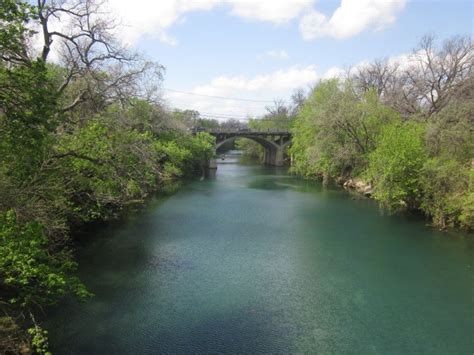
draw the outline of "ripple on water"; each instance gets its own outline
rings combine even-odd
[[[79,252],[80,274],[96,297],[83,304],[66,304],[49,318],[47,325],[54,353],[74,354],[235,353],[404,353],[471,354],[474,349],[474,274],[471,266],[474,258],[474,240],[460,235],[448,236],[425,227],[423,221],[413,217],[382,214],[373,201],[352,199],[349,193],[287,175],[285,169],[229,163],[219,165],[215,178],[188,183],[170,197],[138,215],[129,223],[101,238],[94,239]]]

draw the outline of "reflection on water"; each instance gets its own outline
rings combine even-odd
[[[93,354],[241,352],[365,353],[472,353],[474,328],[473,271],[474,244],[471,238],[458,234],[449,237],[424,226],[424,222],[414,217],[383,215],[373,201],[353,198],[350,194],[288,175],[285,169],[240,163],[240,156],[229,154],[221,160],[215,176],[186,184],[171,196],[151,202],[147,209],[133,216],[126,222],[94,231],[78,252],[81,276],[96,297],[85,303],[67,302],[54,310],[47,324],[54,353]]]

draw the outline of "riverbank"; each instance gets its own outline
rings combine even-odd
[[[74,149],[74,153],[66,154],[59,161],[53,160],[47,170],[38,172],[43,178],[27,182],[27,190],[15,184],[10,175],[0,182],[0,196],[6,197],[1,203],[12,206],[4,212],[0,209],[0,277],[3,281],[0,290],[0,308],[5,315],[0,318],[1,348],[13,353],[46,352],[48,347],[48,335],[37,321],[45,308],[70,295],[80,298],[89,298],[91,294],[76,274],[78,265],[74,257],[74,241],[71,237],[80,237],[83,227],[114,220],[136,208],[145,204],[150,195],[170,187],[169,182],[188,179],[196,174],[202,174],[212,151],[211,137],[201,133],[194,137],[184,132],[171,132],[166,135],[152,136],[148,133],[129,132],[123,127],[112,126],[95,121],[78,131],[75,139],[85,143],[78,148],[69,147],[71,136],[64,138],[66,149]],[[102,147],[96,147],[96,139],[105,133],[107,138],[101,138]],[[36,199],[29,199],[31,191],[36,191]],[[90,144],[98,149],[89,152]]]

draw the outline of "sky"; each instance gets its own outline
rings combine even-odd
[[[238,119],[262,115],[276,98],[288,102],[293,91],[300,88],[307,90],[319,80],[338,75],[344,70],[375,59],[385,58],[395,60],[404,58],[412,52],[423,35],[433,34],[441,41],[454,35],[472,35],[474,31],[474,6],[472,1],[456,0],[264,0],[109,0],[109,5],[124,26],[119,35],[123,42],[166,68],[162,85],[162,94],[170,108],[199,110],[202,116],[222,120],[233,117]]]

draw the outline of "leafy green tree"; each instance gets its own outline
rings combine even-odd
[[[76,270],[77,264],[68,259],[67,251],[63,250],[52,254],[48,248],[48,239],[45,235],[42,226],[36,222],[30,222],[24,225],[18,224],[15,212],[11,210],[5,213],[0,214],[0,280],[7,302],[13,305],[18,305],[21,309],[26,309],[48,305],[55,303],[57,299],[71,292],[80,297],[85,297],[89,295],[84,286],[78,279],[70,274]]]
[[[337,79],[322,81],[317,85],[301,110],[293,126],[293,142],[290,151],[294,158],[294,170],[307,176],[322,177],[326,179],[361,174],[365,169],[367,165],[368,154],[375,148],[375,143],[382,126],[394,120],[399,117],[393,110],[381,104],[376,93],[372,90],[367,91],[361,99],[355,94],[350,81],[341,85]]]
[[[56,303],[61,298],[70,293],[74,294],[81,299],[91,295],[77,277],[71,275],[77,269],[77,264],[71,260],[67,250],[63,249],[52,252],[49,240],[45,234],[42,225],[37,222],[29,222],[23,225],[17,221],[16,214],[12,209],[4,213],[0,213],[0,285],[4,302],[0,303],[1,310],[8,314],[9,310],[13,309],[30,315],[31,321],[35,322],[34,317],[31,312],[39,308]],[[10,316],[1,318],[2,323],[9,322],[10,326],[6,330],[4,335],[9,338],[13,335],[18,345],[9,341],[5,344],[0,343],[12,351],[25,351],[25,346],[21,336],[15,335],[16,327]],[[46,332],[36,325],[30,329],[33,348],[39,353],[48,353]]]
[[[237,149],[242,151],[245,156],[262,160],[264,155],[264,149],[262,145],[256,142],[249,139],[243,138],[237,138],[235,141],[235,145]]]
[[[426,161],[421,171],[420,183],[422,188],[423,193],[421,199],[421,208],[428,216],[432,217],[434,224],[443,228],[450,226],[459,226],[474,229],[474,170],[464,166],[454,159],[446,157],[438,158],[437,156]]]
[[[99,2],[77,0],[65,2],[39,1],[35,8],[25,1],[4,0],[0,8],[0,305],[7,316],[0,319],[0,332],[8,328],[8,349],[19,349],[24,346],[25,335],[19,337],[13,314],[30,313],[33,321],[37,307],[53,303],[70,292],[80,297],[88,295],[85,287],[73,276],[76,266],[67,247],[69,228],[92,220],[114,218],[124,206],[143,201],[148,194],[159,188],[165,178],[187,177],[202,171],[203,162],[212,154],[212,137],[205,135],[194,137],[184,131],[185,125],[168,113],[146,93],[143,77],[161,79],[161,67],[147,62],[119,46],[111,32],[112,27],[99,13]],[[47,335],[35,321],[28,336],[36,352],[47,353]],[[42,33],[43,49],[38,58],[30,58],[29,40],[33,20]],[[57,64],[47,63],[53,41],[66,43],[71,51]],[[50,30],[51,18],[67,19],[72,26],[67,33]],[[19,318],[22,327],[30,326]]]
[[[11,0],[2,0],[0,8],[0,57],[4,62],[13,63],[28,61],[28,54],[25,45],[25,41],[35,32],[27,26],[32,20],[37,18],[35,8],[25,1]]]
[[[3,110],[0,114],[0,133],[2,137],[0,144],[0,158],[3,166],[9,175],[13,175],[20,181],[28,179],[39,166],[50,148],[51,134],[56,128],[58,123],[56,113],[56,96],[50,77],[44,64],[40,60],[25,65],[8,68],[0,66],[0,106]]]
[[[426,140],[428,149],[430,156],[447,156],[458,161],[462,164],[466,165],[470,164],[474,151],[474,119],[473,115],[474,109],[474,76],[460,84],[455,93],[455,97],[438,112],[434,115],[428,123]]]
[[[474,151],[474,137],[472,113],[474,109],[474,80],[471,78],[460,84],[453,98],[438,112],[433,115],[427,126],[426,145],[430,157],[425,163],[422,170],[421,178],[423,193],[421,200],[421,209],[429,216],[433,218],[433,223],[439,227],[458,226],[470,229],[474,229],[474,175],[472,165],[472,159]]]
[[[427,156],[424,140],[425,128],[423,124],[413,122],[403,123],[400,122],[388,125],[384,128],[378,139],[376,148],[369,156],[368,177],[373,181],[375,188],[375,198],[388,207],[394,209],[404,207],[415,208],[419,207],[419,200],[422,193],[420,179],[420,173]]]

